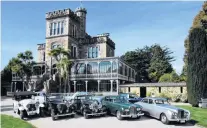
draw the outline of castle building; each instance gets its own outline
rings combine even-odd
[[[59,92],[73,92],[79,91],[94,92],[100,92],[104,93],[117,94],[119,90],[119,85],[126,83],[131,83],[135,82],[135,70],[122,60],[118,57],[115,57],[115,44],[111,38],[109,33],[105,33],[94,36],[90,36],[86,31],[87,11],[84,7],[79,7],[74,11],[68,9],[58,10],[46,13],[46,39],[44,44],[38,44],[38,53],[37,64],[33,68],[33,74],[31,80],[33,84],[34,88],[41,85],[50,78],[44,76],[52,76],[53,81],[56,82],[55,87],[59,88],[58,79],[56,78],[57,70],[57,63],[54,57],[49,56],[49,52],[57,47],[61,47],[70,52],[71,58],[73,62],[69,76],[68,85],[62,88],[62,91],[59,90]],[[12,89],[16,90],[16,83],[21,80],[14,73],[13,78]],[[48,89],[52,92],[58,92],[55,90],[51,91],[51,89]],[[25,85],[25,83],[22,84]]]

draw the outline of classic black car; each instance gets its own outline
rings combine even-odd
[[[52,99],[51,101],[50,99],[49,106],[50,108],[49,109],[51,110],[51,114],[52,120],[56,120],[57,119],[61,116],[69,116],[74,117],[75,115],[75,108],[73,104],[73,103],[70,102],[62,99]]]
[[[96,97],[92,95],[78,95],[80,96],[76,96],[73,100],[74,100],[74,105],[76,109],[76,112],[82,114],[86,119],[90,117],[91,116],[105,116],[107,114],[107,110],[105,106],[102,106],[101,99],[103,97]]]

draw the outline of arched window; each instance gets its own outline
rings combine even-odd
[[[123,74],[123,64],[119,62],[119,74]]]
[[[61,45],[60,43],[52,43],[51,48],[52,49],[54,49],[62,46]]]
[[[100,63],[99,72],[102,73],[111,73],[111,62],[107,61],[103,61],[101,62]]]
[[[94,74],[98,73],[98,63],[96,62],[91,62],[87,64],[87,74]]]
[[[85,63],[78,63],[76,66],[76,73],[79,74],[85,74],[86,72],[86,67]]]

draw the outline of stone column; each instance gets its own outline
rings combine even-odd
[[[119,90],[119,80],[116,80],[117,93],[118,95],[120,91]]]
[[[111,84],[111,95],[113,91],[113,80],[110,80]]]
[[[16,83],[18,82],[15,82],[15,85],[14,92],[16,92]]]
[[[76,91],[76,81],[74,81],[74,94]]]
[[[13,89],[13,82],[11,82],[11,93]]]
[[[88,91],[88,81],[85,81],[86,91],[87,93]]]
[[[98,82],[98,92],[100,92],[100,80],[96,81]]]

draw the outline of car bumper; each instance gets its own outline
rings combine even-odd
[[[27,115],[36,115],[37,113],[37,111],[27,111]]]
[[[75,115],[75,113],[69,113],[65,114],[62,114],[54,115],[54,117],[58,117],[65,116]]]
[[[136,118],[140,116],[143,116],[145,114],[143,113],[137,113],[139,114],[131,115],[133,114],[125,115],[121,115],[121,117],[127,117]]]
[[[169,121],[175,122],[186,123],[184,122],[191,120],[188,118],[184,118],[180,119],[169,119]]]
[[[100,112],[98,113],[87,113],[87,115],[96,116],[103,115],[107,113],[108,112]]]

